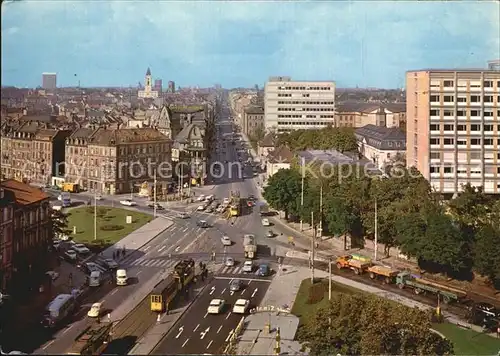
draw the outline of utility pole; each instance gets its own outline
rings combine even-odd
[[[328,283],[329,285],[329,289],[328,300],[331,301],[332,295],[332,262],[330,257],[329,260],[328,264],[329,279]]]
[[[319,236],[321,239],[323,228],[322,230],[323,212],[323,187],[321,182],[320,191],[320,205],[319,210],[320,214],[319,227]]]
[[[94,240],[97,240],[97,192],[98,191],[94,190]]]
[[[183,163],[181,166],[180,184],[180,201],[182,201],[183,195]]]
[[[153,187],[154,191],[153,192],[154,210],[154,217],[158,216],[157,215],[157,179],[157,172],[155,168],[154,175],[154,182]]]
[[[374,235],[374,261],[377,261],[378,243],[378,212],[377,199],[375,196],[375,215],[374,222],[375,220]]]
[[[315,251],[315,247],[316,231],[314,223],[314,212],[311,212],[311,223],[313,230],[313,236],[311,242],[311,249],[312,253],[311,258],[311,284],[315,283],[314,282],[314,267]]]
[[[302,157],[301,162],[301,168],[302,166],[301,173],[301,210],[303,209],[304,201],[304,160]],[[301,217],[300,222],[300,231],[303,231],[303,221]]]

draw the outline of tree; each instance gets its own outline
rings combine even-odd
[[[490,281],[494,282],[500,279],[500,231],[496,229],[491,225],[483,225],[478,231],[476,235],[474,262],[475,269],[484,276],[488,277]]]
[[[296,130],[289,133],[285,133],[278,135],[278,145],[286,145],[293,150],[317,149],[326,150],[334,149],[340,152],[357,151],[357,141],[352,128],[339,128],[328,127],[318,130]]]
[[[396,241],[402,253],[410,257],[419,258],[425,246],[425,233],[427,226],[426,222],[422,217],[421,213],[417,212],[405,214],[396,221],[396,227],[397,237]]]
[[[493,202],[491,198],[484,193],[482,187],[474,187],[469,184],[463,186],[463,192],[459,194],[459,196],[449,202],[449,206],[450,212],[454,219],[459,222],[462,226],[474,229],[479,225],[486,222],[488,214],[492,208]]]
[[[435,334],[430,330],[432,326],[427,314],[417,308],[413,309],[378,297],[358,294],[352,295],[339,293],[333,295],[329,304],[317,310],[311,317],[307,319],[299,334],[299,338],[310,351],[311,355],[333,355],[337,354],[354,355],[371,355],[376,354],[397,355],[401,354],[424,355],[430,354],[437,355],[444,355],[453,353],[452,343]]]
[[[50,222],[51,226],[51,232],[53,237],[59,237],[57,236],[67,235],[71,232],[68,228],[68,214],[64,214],[62,211],[58,210],[53,210],[52,209]]]
[[[289,213],[298,215],[300,211],[301,179],[300,173],[294,170],[288,169],[281,169],[269,178],[268,186],[264,190],[264,198],[272,208],[285,212],[285,219],[289,219]]]

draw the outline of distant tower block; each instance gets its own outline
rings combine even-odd
[[[169,81],[168,84],[168,92],[171,93],[175,93],[175,82],[173,81]]]
[[[155,79],[154,84],[154,90],[160,92],[162,92],[162,79]]]

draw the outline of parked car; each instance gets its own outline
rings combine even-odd
[[[268,230],[266,233],[266,237],[271,238],[275,236],[275,234],[272,230]]]
[[[130,199],[124,199],[126,200],[121,200],[120,203],[121,204],[125,206],[136,206],[137,204],[136,202]]]
[[[78,253],[84,255],[82,254],[86,254],[90,253],[90,250],[83,244],[79,243],[72,245],[72,249],[76,251]]]
[[[244,272],[251,273],[253,270],[253,262],[249,260],[248,260],[244,262],[243,269]]]
[[[54,281],[59,278],[59,273],[58,273],[54,271],[47,271],[45,274],[49,277],[50,277],[52,281]]]
[[[231,246],[232,244],[232,242],[230,238],[228,237],[230,236],[225,235],[223,237],[222,235],[221,241],[224,246]]]
[[[88,317],[96,318],[100,316],[101,311],[102,303],[93,303],[90,309],[87,314]]]
[[[203,195],[198,196],[198,198],[196,200],[199,202],[201,202],[205,200],[205,195],[201,194]]]
[[[261,220],[263,226],[270,226],[270,223],[268,219],[267,218],[263,218],[262,221]]]
[[[67,250],[64,254],[64,256],[67,260],[72,261],[76,261],[78,257],[76,251],[72,250]]]
[[[97,264],[92,262],[89,262],[85,263],[80,266],[83,271],[87,274],[89,275],[93,272],[97,271],[101,271],[101,270]]]
[[[204,211],[206,208],[206,206],[202,204],[203,205],[199,205],[197,208],[197,211]]]
[[[109,269],[117,269],[119,266],[117,262],[113,259],[111,258],[107,258],[103,260],[103,264]]]
[[[269,265],[265,264],[261,264],[259,267],[258,274],[259,276],[264,277],[268,276],[270,274],[270,270]]]
[[[233,267],[235,265],[235,261],[233,257],[227,257],[225,260],[225,266],[228,267]]]

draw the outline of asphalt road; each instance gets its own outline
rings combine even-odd
[[[232,308],[237,299],[250,299],[250,309],[258,306],[265,294],[269,286],[269,281],[251,280],[244,281],[244,289],[237,292],[229,292],[230,279],[220,279],[212,282],[203,292],[152,353],[156,355],[165,354],[177,355],[184,354],[220,354],[230,333],[240,321],[243,315],[232,313]],[[212,299],[225,299],[226,305],[222,313],[217,315],[208,315],[207,310],[209,304]]]

